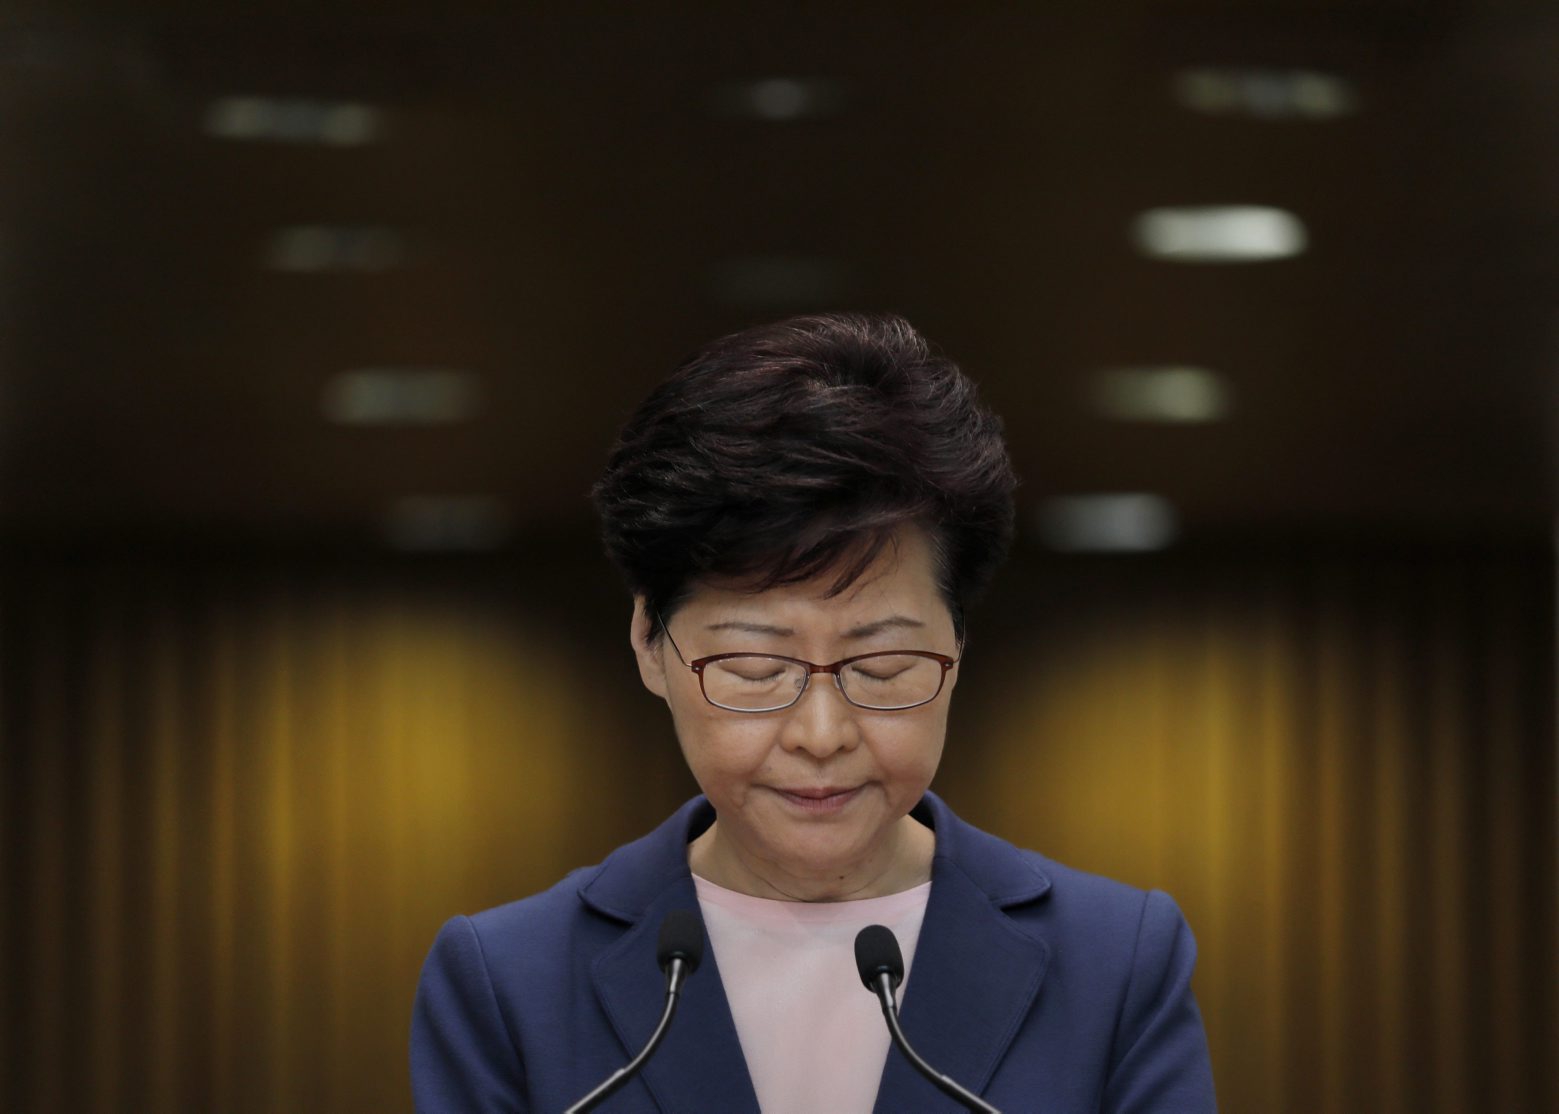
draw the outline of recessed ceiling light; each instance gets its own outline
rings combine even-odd
[[[718,302],[740,306],[778,306],[793,307],[836,303],[845,298],[852,287],[851,277],[844,263],[832,258],[796,256],[758,256],[728,260],[717,264],[711,271],[711,293]]]
[[[383,113],[371,106],[356,102],[336,102],[256,96],[230,96],[211,101],[204,114],[203,127],[208,135],[226,140],[307,143],[335,146],[354,146],[368,144],[382,138],[384,131]]]
[[[1246,262],[1286,258],[1302,253],[1308,245],[1308,233],[1299,218],[1286,210],[1261,206],[1203,206],[1154,208],[1138,215],[1132,223],[1131,236],[1139,250],[1156,258],[1186,262]]]
[[[715,115],[752,118],[767,121],[780,122],[831,115],[839,111],[845,100],[842,86],[832,79],[815,77],[773,77],[758,80],[720,85],[713,90],[710,97],[710,106]]]
[[[407,253],[405,240],[399,232],[388,227],[307,225],[278,229],[272,236],[265,253],[265,262],[272,269],[290,272],[349,271],[376,272],[387,270],[404,262]]]
[[[398,500],[391,508],[385,520],[386,538],[393,547],[407,551],[482,551],[500,548],[512,534],[512,517],[504,502],[490,496],[410,496]]]
[[[1162,549],[1170,545],[1178,532],[1178,521],[1172,505],[1160,496],[1144,493],[1117,493],[1053,498],[1042,503],[1037,516],[1037,529],[1041,541],[1052,549],[1071,552],[1138,552]]]
[[[1198,67],[1181,70],[1173,75],[1172,86],[1176,100],[1183,106],[1198,112],[1214,115],[1244,115],[1264,119],[1293,118],[1315,120],[1332,119],[1358,110],[1358,96],[1354,84],[1339,76],[1308,70]]]
[[[448,369],[384,368],[351,370],[334,375],[326,382],[321,401],[323,411],[330,420],[344,424],[385,425],[446,424],[470,419],[476,412],[480,398],[479,382],[471,372]]]
[[[1226,417],[1230,409],[1229,395],[1222,377],[1207,369],[1185,366],[1108,368],[1097,372],[1090,380],[1090,401],[1097,412],[1109,418],[1127,421],[1190,423],[1215,421]]]

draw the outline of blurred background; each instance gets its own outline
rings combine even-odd
[[[823,5],[207,3],[7,5],[0,28],[0,1106],[19,1111],[409,1111],[406,1034],[419,963],[443,920],[532,893],[652,826],[693,790],[662,708],[640,688],[626,641],[630,602],[597,546],[586,495],[620,421],[690,349],[713,336],[803,310],[854,308],[901,311],[968,370],[1006,421],[1022,483],[1018,551],[977,613],[938,788],[967,819],[1072,864],[1175,894],[1201,942],[1197,980],[1224,1110],[1238,1112],[1552,1112],[1556,1085],[1555,499],[1559,338],[1559,9],[1515,0]]]

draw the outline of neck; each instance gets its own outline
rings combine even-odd
[[[824,871],[799,871],[790,865],[766,859],[738,846],[730,839],[722,836],[718,820],[689,845],[689,864],[694,874],[724,888],[760,898],[807,902],[831,902],[866,899],[901,892],[929,881],[935,848],[935,833],[907,815],[898,821],[883,846],[862,862]]]

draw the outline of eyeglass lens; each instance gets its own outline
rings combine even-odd
[[[738,711],[771,711],[794,704],[807,684],[808,670],[800,664],[761,655],[743,655],[709,663],[702,672],[705,697],[719,706]],[[945,672],[937,660],[913,655],[878,654],[843,667],[838,678],[848,701],[869,710],[893,710],[928,702],[939,693]]]

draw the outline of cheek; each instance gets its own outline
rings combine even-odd
[[[697,706],[673,705],[674,725],[685,759],[696,779],[706,786],[712,782],[726,782],[755,774],[763,765],[774,747],[776,729],[772,722],[755,717],[751,719],[736,719],[709,706],[700,699]]]
[[[876,736],[878,744],[875,750],[884,774],[891,779],[922,788],[929,783],[939,764],[945,739],[945,718],[939,717],[928,722],[903,722],[886,725]]]

